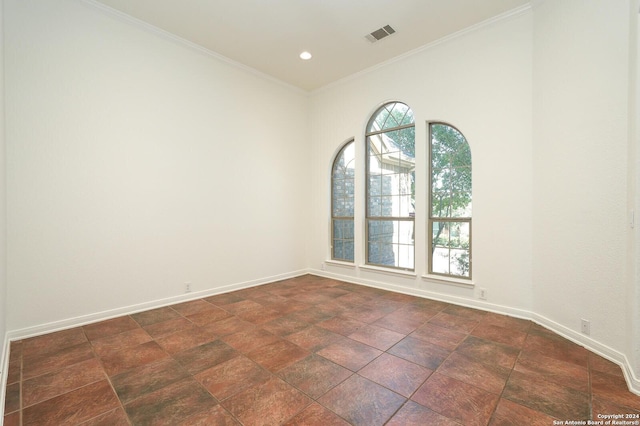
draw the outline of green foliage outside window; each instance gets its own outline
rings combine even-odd
[[[432,272],[450,275],[469,277],[470,271],[470,224],[472,205],[472,180],[471,153],[469,145],[463,135],[457,129],[445,124],[435,123],[430,125],[431,143],[431,204],[430,209],[432,237],[431,258]]]

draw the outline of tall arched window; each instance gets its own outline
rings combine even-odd
[[[354,211],[355,189],[354,181],[355,175],[355,149],[354,142],[350,141],[342,147],[336,156],[333,164],[332,175],[332,259],[336,260],[354,262]]]
[[[429,123],[430,151],[430,194],[429,235],[429,257],[428,261],[430,273],[459,278],[471,278],[472,263],[471,258],[472,194],[472,172],[471,151],[466,139],[456,128],[443,123]]]
[[[370,119],[366,132],[367,148],[366,171],[367,176],[366,185],[366,260],[367,264],[413,270],[415,266],[414,251],[415,181],[415,128],[413,112],[406,104],[398,102],[390,102],[379,108]]]

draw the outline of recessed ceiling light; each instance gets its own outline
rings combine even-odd
[[[306,51],[304,51],[298,56],[303,60],[308,60],[312,58],[312,54]]]

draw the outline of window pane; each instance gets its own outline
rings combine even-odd
[[[343,243],[343,260],[349,261],[352,262],[354,261],[354,241],[352,240],[345,240]]]
[[[352,196],[350,197],[345,199],[345,217],[353,217],[354,215],[354,197]]]
[[[469,275],[469,250],[450,250],[450,274],[452,275],[468,277]]]
[[[339,260],[353,261],[354,257],[353,233],[354,223],[353,217],[354,213],[355,185],[354,186],[355,172],[355,143],[349,142],[338,154],[334,162],[332,172],[332,258]],[[349,218],[347,219],[335,219],[337,218]]]
[[[400,184],[400,189],[399,193],[403,195],[409,195],[413,197],[415,193],[415,171],[411,171],[410,173],[406,173],[401,175]]]
[[[367,133],[393,128],[414,123],[414,118],[412,110],[405,104],[398,102],[392,102],[381,107],[374,115],[367,129]]]
[[[336,239],[341,239],[343,238],[343,234],[342,225],[343,221],[338,220],[334,220],[333,223],[333,238]]]
[[[451,211],[450,217],[455,218],[466,218],[471,217],[472,203],[471,197],[472,196],[453,192],[450,196],[452,200]],[[460,204],[453,205],[454,200],[460,200],[464,198],[469,201],[465,204],[458,203]]]
[[[382,173],[368,171],[368,187],[367,191],[368,213],[369,217],[413,217],[415,201],[415,172],[413,168],[413,162],[401,165],[394,165],[384,159],[380,165]],[[369,158],[376,162],[378,158],[374,156]],[[379,195],[384,196],[379,199]]]
[[[353,241],[354,239],[354,221],[352,220],[346,220],[342,221],[342,238],[346,241]]]
[[[434,124],[430,125],[431,133],[431,217],[471,217],[472,184],[471,159],[471,154],[469,146],[464,136],[453,127],[442,124]]]
[[[386,152],[392,155],[390,161],[394,160],[398,163],[401,164],[405,162],[414,162],[415,154],[415,127],[410,127],[383,133],[383,143],[386,148]]]
[[[383,166],[383,162],[381,157],[377,155],[373,155],[369,156],[369,175],[373,176],[378,175],[384,174]]]
[[[446,169],[433,169],[431,177],[432,191],[442,191],[448,189],[445,185],[445,180],[444,182],[445,177]]]
[[[414,268],[414,251],[413,246],[400,245],[397,246],[398,252],[398,262],[397,266],[401,268],[412,269]]]
[[[397,201],[394,201],[396,197],[390,196],[382,196],[381,199],[381,210],[380,217],[392,217],[397,216]]]
[[[415,130],[413,112],[406,104],[393,102],[384,105],[371,117],[367,130],[367,263],[376,265],[396,267],[414,269],[414,226],[413,219],[415,213]]]
[[[368,240],[371,242],[383,242],[392,243],[394,234],[393,229],[393,221],[372,220],[368,222]]]
[[[332,255],[334,259],[353,261],[354,257],[354,247],[353,241],[354,241],[354,220],[333,220],[333,239],[332,243],[333,247],[333,251]]]
[[[334,240],[333,243],[333,258],[336,259],[344,259],[343,252],[343,242],[340,240]]]
[[[431,217],[436,218],[444,218],[449,217],[450,205],[450,198],[448,192],[438,191],[440,192],[433,192],[431,196],[431,201],[432,206],[431,213]]]
[[[381,197],[370,197],[368,203],[368,216],[371,217],[381,217],[382,215],[381,204],[382,206],[382,201]]]
[[[440,247],[449,247],[449,222],[433,222],[432,241],[433,248]]]
[[[414,205],[414,201],[412,195],[404,195],[399,197],[399,215],[397,216],[404,217],[413,217],[415,212]]]
[[[449,246],[453,248],[458,248],[469,249],[469,223],[462,223],[452,223],[450,226],[450,241]]]
[[[470,223],[466,221],[462,222],[438,222],[434,221],[432,225],[432,263],[431,268],[432,272],[457,276],[469,277],[470,267]]]
[[[381,191],[383,195],[393,195],[398,193],[398,187],[397,180],[398,182],[397,174],[392,174],[388,175],[384,175],[381,180],[382,184]]]
[[[373,264],[380,265],[386,265],[391,266],[392,258],[387,257],[387,261],[385,262],[383,254],[382,244],[374,242],[368,242],[368,249],[367,254],[368,258],[368,262]]]
[[[345,213],[345,202],[344,198],[340,198],[334,197],[333,204],[333,215],[338,217],[342,217],[347,216]]]
[[[385,266],[391,266],[410,269],[414,269],[414,221],[382,220],[370,220],[367,227],[368,245],[368,254],[367,263]]]
[[[381,195],[382,193],[382,176],[378,174],[379,175],[369,175],[369,194],[370,196],[374,196]]]
[[[449,250],[445,248],[436,248],[433,252],[432,260],[433,258],[432,267],[432,271],[435,273],[445,274],[449,274]]]
[[[399,244],[412,245],[414,244],[414,221],[400,221],[398,227],[398,239],[397,241]]]
[[[344,147],[342,151],[336,159],[334,164],[333,173],[333,177],[337,179],[342,179],[353,178],[355,175],[355,148],[353,143],[350,143]]]
[[[472,164],[470,147],[463,135],[454,127],[441,123],[434,123],[429,125],[430,131],[430,209],[431,247],[429,253],[430,271],[434,273],[470,278],[471,255],[470,236],[472,209]],[[451,219],[447,221],[438,219]]]

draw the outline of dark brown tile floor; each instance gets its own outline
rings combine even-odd
[[[12,343],[4,422],[5,426],[24,425],[367,425],[553,425],[555,420],[597,419],[597,414],[640,414],[640,397],[628,392],[620,367],[531,322],[434,301],[308,275],[301,277],[122,317]]]

